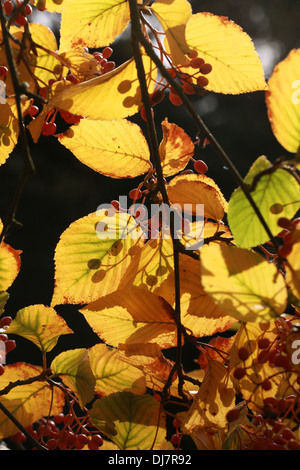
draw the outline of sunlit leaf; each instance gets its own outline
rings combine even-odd
[[[4,164],[7,159],[15,147],[17,143],[19,133],[19,129],[18,120],[15,114],[12,110],[8,103],[0,104],[0,165]]]
[[[298,151],[300,144],[300,113],[299,109],[300,97],[299,91],[300,87],[300,49],[292,49],[287,56],[287,57],[276,65],[268,82],[268,90],[266,93],[266,102],[268,111],[268,115],[274,135],[282,146],[289,152],[294,153]]]
[[[118,350],[107,347],[105,344],[95,344],[89,351],[91,369],[96,380],[95,392],[101,395],[107,395],[119,391],[128,391],[137,394],[142,394],[146,392],[145,376],[139,369],[129,364],[122,360]]]
[[[58,315],[53,308],[42,305],[32,305],[19,310],[6,332],[16,334],[28,339],[44,352],[48,352],[53,349],[61,335],[73,333],[73,332],[67,325],[64,319]]]
[[[33,5],[37,5],[38,3],[42,4],[43,3],[47,11],[57,13],[61,13],[67,0],[31,0],[31,2]]]
[[[184,131],[184,130],[175,124],[169,123],[167,118],[162,122],[163,136],[159,149],[163,173],[165,177],[174,175],[185,168],[194,153],[194,145],[191,139]]]
[[[64,77],[68,72],[72,74],[81,82],[89,80],[100,74],[101,68],[99,61],[97,61],[93,55],[84,51],[78,50],[74,50],[59,54],[59,58],[61,62],[62,66],[66,68],[66,73],[62,72]]]
[[[22,252],[14,249],[9,245],[3,242],[2,242],[0,246],[0,291],[6,291],[12,284],[16,278],[19,272],[21,264],[20,256]],[[2,230],[2,223],[0,223],[0,230]]]
[[[284,312],[287,302],[287,292],[283,276],[277,270],[276,266],[267,262],[262,256],[254,252],[232,246],[221,244],[211,244],[202,247],[200,254],[201,281],[205,292],[211,296],[214,301],[223,312],[241,321],[263,321],[279,315]]]
[[[43,416],[54,415],[62,412],[65,402],[64,392],[57,387],[52,387],[45,381],[38,380],[27,384],[14,387],[9,393],[1,396],[1,402],[10,412],[15,418],[19,422],[25,427],[32,424]],[[5,372],[0,378],[0,390],[4,389],[11,382],[30,380],[35,377],[40,376],[42,372],[42,368],[21,362],[15,362],[17,363],[5,365]],[[0,410],[0,437],[3,438],[14,435],[20,429]]]
[[[220,309],[213,301],[211,297],[205,293],[201,284],[200,273],[200,262],[184,255],[179,257],[180,277],[181,316],[182,325],[196,337],[209,336],[228,329],[237,320],[222,312]],[[168,277],[155,291],[156,294],[161,296],[165,299],[174,307],[175,306],[174,271]]]
[[[238,25],[224,16],[218,16],[205,12],[192,15],[186,26],[186,40],[190,48],[198,52],[198,56],[202,58],[208,63],[212,65],[212,70],[207,76],[209,83],[205,88],[218,93],[229,94],[237,94],[250,92],[267,89],[262,64],[251,39],[245,31]],[[188,68],[186,70],[193,75],[196,69]]]
[[[131,59],[112,71],[87,81],[80,83],[57,92],[49,102],[48,109],[57,108],[65,110],[75,114],[95,119],[109,120],[126,118],[133,115],[138,112],[142,105],[140,89],[134,60]],[[143,60],[149,93],[153,91],[155,83],[156,73],[156,69],[150,59],[144,55]]]
[[[142,343],[157,343],[163,348],[171,347],[176,345],[176,325],[173,318],[173,311],[170,305],[162,298],[152,293],[140,288],[119,290],[99,299],[80,310],[95,333],[104,341],[109,345],[117,347],[121,344]]]
[[[189,2],[185,0],[173,0],[171,3],[170,0],[156,0],[151,7],[151,9],[159,21],[165,33],[172,59],[172,63],[175,65],[183,65],[188,60],[186,56],[190,49],[186,41],[185,36],[186,23],[190,18],[192,14],[192,9]]]
[[[171,204],[179,204],[186,210],[190,208],[184,208],[184,205],[191,205],[191,212],[195,215],[197,212],[197,205],[204,204],[204,217],[213,219],[219,221],[224,217],[224,214],[227,210],[227,203],[221,191],[215,182],[210,178],[202,174],[189,174],[176,176],[171,180],[167,187],[169,197]]]
[[[83,47],[97,48],[106,46],[112,43],[116,37],[124,31],[130,19],[129,4],[127,0],[96,0],[92,1],[80,0],[66,0],[62,11],[60,51],[64,51],[78,49],[83,49]]]
[[[300,299],[300,226],[298,226],[293,235],[293,240],[292,249],[291,253],[287,256],[286,271],[286,279],[287,283],[293,294],[297,299]]]
[[[91,369],[88,352],[88,350],[82,348],[80,349],[76,349],[65,351],[57,355],[51,364],[51,371],[60,377],[63,382],[76,394],[82,407],[93,399],[94,395],[94,389],[96,381]]]
[[[252,185],[254,179],[258,178],[257,182],[253,191],[251,191],[251,196],[259,209],[271,232],[275,237],[281,230],[277,223],[280,217],[292,218],[300,208],[300,190],[299,185],[295,177],[285,170],[281,168],[263,175],[263,171],[268,171],[272,166],[266,157],[262,156],[257,159],[252,166],[245,179],[245,183]],[[244,193],[239,187],[233,193],[229,201],[228,210],[228,222],[236,243],[240,248],[250,248],[267,242],[270,238]]]
[[[138,396],[129,392],[118,392],[102,398],[94,403],[90,413],[90,419],[93,425],[106,435],[122,450],[148,450],[159,447],[165,439],[165,413],[160,409],[160,404],[149,395]]]
[[[181,426],[182,431],[192,435],[196,434],[203,429],[210,432],[214,432],[227,426],[226,413],[235,405],[235,393],[232,382],[228,373],[228,369],[218,361],[210,360],[208,366],[205,376],[198,393],[195,397],[193,402]]]
[[[116,290],[128,266],[135,251],[140,246],[139,234],[133,235],[136,228],[135,221],[126,214],[106,215],[106,211],[101,209],[98,215],[94,213],[73,222],[62,234],[55,250],[55,286],[52,301],[52,306],[65,303],[82,304],[87,303]]]
[[[119,178],[136,177],[146,172],[150,169],[149,150],[146,140],[143,135],[139,126],[126,120],[102,121],[97,121],[86,119],[82,119],[79,124],[68,129],[65,133],[58,136],[59,141],[67,148],[83,163],[95,170],[101,173],[114,178]]]

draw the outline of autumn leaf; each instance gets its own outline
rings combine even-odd
[[[66,76],[68,72],[69,73],[73,74],[79,82],[83,82],[94,78],[100,74],[102,68],[100,64],[93,55],[85,51],[74,50],[62,53],[58,55],[61,64],[66,70],[62,69],[62,76]]]
[[[194,153],[194,145],[191,139],[184,131],[184,130],[175,124],[169,123],[167,118],[162,122],[163,138],[159,147],[160,158],[164,177],[172,176],[185,168]]]
[[[17,143],[19,133],[19,129],[18,120],[15,114],[9,104],[5,103],[6,104],[0,104],[0,165],[4,164],[11,153],[14,149]]]
[[[164,442],[165,436],[165,414],[161,409],[159,404],[154,398],[147,394],[139,396],[129,392],[117,392],[101,399],[95,402],[90,412],[90,419],[93,425],[106,435],[117,445],[120,450],[145,450],[156,449]]]
[[[205,292],[211,296],[213,300],[223,312],[241,321],[261,322],[280,315],[285,310],[287,303],[287,292],[283,276],[277,270],[276,266],[267,262],[262,256],[254,252],[232,246],[214,243],[202,247],[200,254],[201,281]]]
[[[22,252],[20,250],[16,250],[6,243],[2,242],[0,246],[0,291],[6,291],[12,284],[16,278],[20,270],[21,262],[20,256]],[[2,230],[2,223],[0,223],[0,230]]]
[[[44,4],[46,10],[50,12],[59,13],[61,13],[63,10],[66,0],[31,0],[31,2],[33,5],[37,5],[38,3],[43,4]]]
[[[128,1],[122,0],[96,0],[92,1],[80,0],[65,0],[62,12],[60,52],[77,49],[82,49],[86,46],[92,48],[98,48],[106,46],[112,43],[125,29],[130,19],[129,5]]]
[[[108,395],[120,391],[128,391],[139,395],[146,392],[146,384],[144,374],[137,368],[125,362],[117,349],[110,348],[104,344],[97,344],[89,349],[89,354],[91,369],[96,381],[95,392],[101,395]]]
[[[299,122],[300,118],[299,109],[300,68],[299,64],[300,54],[300,49],[292,49],[284,59],[276,65],[268,82],[268,89],[266,93],[266,102],[269,120],[274,134],[280,144],[289,152],[294,153],[298,151],[300,143],[300,127]]]
[[[81,407],[83,407],[94,398],[94,389],[96,381],[91,369],[88,352],[89,351],[81,347],[80,349],[75,349],[62,352],[55,357],[51,364],[51,369],[52,373],[58,375],[65,384],[75,393],[79,400]]]
[[[235,405],[235,392],[227,369],[224,365],[217,361],[209,360],[205,376],[198,392],[189,410],[186,415],[181,427],[182,431],[192,436],[196,436],[202,429],[208,432],[214,432],[227,427],[226,413]]]
[[[190,3],[185,0],[173,0],[170,4],[170,0],[156,0],[151,7],[151,10],[159,21],[166,35],[168,46],[172,59],[172,63],[175,65],[183,65],[190,60],[186,56],[190,49],[186,41],[185,34],[186,24],[192,14],[192,9]]]
[[[84,315],[86,320],[96,334],[109,345],[117,347],[124,343],[128,344],[137,343],[155,343],[159,344],[161,348],[168,348],[176,345],[176,326],[173,316],[173,310],[169,304],[162,298],[152,293],[140,288],[134,287],[130,289],[119,290],[97,300],[89,304],[79,311]]]
[[[291,253],[287,255],[286,272],[286,281],[294,296],[298,299],[300,299],[300,225],[295,230],[293,234],[292,249]]]
[[[59,316],[53,308],[42,305],[32,305],[19,310],[6,332],[19,335],[31,341],[43,352],[48,352],[52,350],[61,335],[73,333],[73,332],[67,325],[64,319]]]
[[[1,396],[1,402],[15,418],[19,422],[25,427],[29,426],[42,417],[62,413],[65,402],[65,397],[64,392],[57,387],[52,387],[45,381],[36,380],[26,384],[17,386],[13,388],[6,394]],[[30,380],[38,376],[42,373],[42,368],[21,362],[14,363],[5,365],[5,373],[0,376],[0,389],[2,390],[12,382]],[[0,435],[1,439],[14,435],[20,429],[0,410]]]
[[[219,222],[224,216],[224,214],[227,210],[227,203],[221,191],[215,182],[210,178],[202,174],[177,175],[168,183],[167,190],[171,204],[180,204],[184,212],[190,211],[193,215],[197,214],[197,205],[204,205],[204,217],[213,219]]]
[[[149,151],[148,145],[139,126],[124,119],[120,120],[108,121],[104,120],[98,121],[86,119],[82,119],[76,126],[73,126],[64,133],[58,136],[59,142],[72,152],[80,161],[100,173],[113,178],[122,178],[135,177],[147,172],[150,168]]]
[[[106,210],[102,209],[95,213],[91,214],[72,223],[62,234],[55,250],[55,286],[51,306],[68,303],[79,304],[89,303],[117,289],[127,268],[130,264],[135,252],[143,241],[139,239],[139,232],[135,236],[133,232],[137,229],[134,219],[126,214],[106,215]],[[113,208],[109,206],[109,211]]]
[[[46,109],[56,108],[65,110],[77,115],[82,115],[88,118],[105,120],[122,119],[137,113],[142,106],[141,93],[134,59],[130,59],[112,71],[84,82],[57,91],[49,102]],[[145,70],[145,74],[149,93],[153,91],[157,72],[156,68],[151,60],[148,56],[143,55],[143,61]]]
[[[281,216],[290,219],[296,214],[300,207],[300,193],[299,184],[294,176],[287,171],[281,168],[267,172],[272,169],[272,165],[266,157],[261,156],[252,165],[244,181],[247,184],[251,185],[256,177],[257,181],[251,195],[271,232],[275,236],[282,230],[278,225],[278,221]],[[236,245],[242,248],[250,248],[264,243],[268,241],[270,237],[261,223],[255,212],[241,188],[237,188],[233,193],[229,201],[228,208],[228,220],[229,226],[234,238]]]
[[[218,93],[229,94],[237,94],[265,90],[267,86],[265,81],[264,72],[260,59],[248,34],[243,31],[241,27],[226,17],[214,15],[207,12],[194,14],[188,21],[186,27],[186,41],[190,48],[196,51],[201,58],[207,63],[211,64],[213,70],[208,74],[209,83],[205,89]],[[188,73],[194,74],[195,70],[191,67],[183,69]]]

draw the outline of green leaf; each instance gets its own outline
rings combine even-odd
[[[32,305],[19,310],[15,318],[10,325],[6,332],[16,334],[28,339],[36,345],[43,352],[48,352],[53,349],[61,335],[73,333],[73,332],[67,325],[63,318],[60,317],[53,308],[42,305]]]
[[[282,230],[277,223],[280,217],[292,218],[296,213],[300,207],[300,190],[299,185],[294,176],[284,169],[280,168],[259,177],[254,189],[251,193],[252,197],[273,235],[275,236]],[[268,241],[269,237],[254,210],[242,190],[238,188],[233,192],[228,205],[228,221],[229,227],[233,235],[237,246],[241,248],[251,248]],[[265,156],[261,156],[255,161],[245,179],[244,182],[251,185],[255,177],[272,166]]]
[[[62,380],[77,396],[82,407],[93,399],[95,383],[96,383],[95,378],[91,370],[88,352],[85,348],[79,349],[69,350],[62,353],[55,357],[51,364],[51,369],[53,373],[59,376]]]
[[[95,402],[90,413],[90,419],[93,425],[105,434],[122,450],[148,450],[159,447],[162,443],[165,437],[165,416],[161,409],[160,405],[154,398],[149,395],[138,396],[129,392],[119,392],[103,398]]]

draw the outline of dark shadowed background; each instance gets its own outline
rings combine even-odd
[[[5,313],[14,317],[19,309],[32,304],[50,304],[54,285],[54,250],[61,234],[72,222],[96,210],[100,204],[127,194],[142,179],[118,181],[98,174],[81,163],[58,143],[54,137],[42,137],[37,145],[32,145],[32,154],[36,169],[36,176],[30,179],[26,185],[17,213],[17,219],[23,224],[23,228],[12,228],[5,240],[14,248],[22,251],[22,264],[20,273],[9,291],[10,297]],[[237,96],[223,96],[210,93],[194,102],[198,111],[231,158],[243,177],[255,159],[264,154],[272,161],[285,152],[273,136],[267,117],[263,91]],[[292,48],[300,48],[300,2],[296,0],[267,0],[263,1],[243,0],[213,0],[209,1],[193,0],[192,4],[194,13],[204,11],[228,17],[242,27],[252,38],[263,64],[267,79],[270,75],[275,64],[284,58]],[[56,309],[76,334],[60,339],[58,346],[52,351],[54,356],[59,348],[90,347],[98,341],[75,306],[60,306]],[[4,220],[22,167],[23,159],[18,146],[4,165],[0,166],[0,218]],[[235,186],[229,173],[208,146],[205,150],[195,154],[205,160],[209,168],[207,175],[214,179],[228,200]],[[194,139],[195,127],[182,107],[174,108],[166,97],[161,107],[154,110],[158,125],[165,117],[180,126]],[[40,363],[38,350],[26,340],[16,337],[18,347],[7,357],[7,363],[19,360]],[[114,51],[112,58],[118,65],[130,57],[129,35],[127,30],[113,47]],[[45,22],[45,15],[50,28],[58,33],[59,15],[34,14],[31,19],[36,22]],[[145,127],[139,117],[133,117],[135,121]]]

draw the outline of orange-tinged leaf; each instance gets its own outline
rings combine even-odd
[[[84,0],[67,0],[63,8],[61,23],[61,34],[60,51],[65,51],[77,49],[83,49],[84,47],[97,48],[103,47],[112,43],[118,35],[124,31],[130,19],[129,4],[127,0],[94,0],[91,2]]]
[[[76,349],[65,351],[56,356],[51,365],[51,371],[60,377],[63,382],[75,393],[79,400],[80,405],[82,407],[93,399],[94,395],[94,389],[96,381],[91,369],[88,350],[82,348]]]
[[[2,242],[0,246],[0,291],[6,291],[12,284],[16,278],[19,272],[21,263],[20,254],[23,252],[14,249],[9,245],[3,242]]]
[[[45,381],[34,381],[34,382],[14,387],[9,393],[1,396],[1,402],[20,423],[25,427],[30,425],[42,417],[45,416],[58,414],[63,411],[65,400],[64,392],[57,387],[52,387]],[[5,365],[5,372],[0,378],[0,389],[2,390],[12,382],[27,380],[39,376],[42,372],[43,368],[20,362]],[[19,430],[4,413],[0,410],[0,438],[4,438],[14,435]]]
[[[78,124],[68,129],[65,133],[58,136],[59,141],[67,148],[83,163],[95,170],[107,176],[115,178],[120,178],[135,177],[147,172],[150,168],[149,151],[148,145],[139,126],[124,119],[109,121],[103,120],[99,121],[87,119],[82,119]]]
[[[132,218],[125,214],[118,214],[114,217],[105,215],[106,211],[101,209],[96,213],[91,214],[72,223],[62,234],[55,250],[55,286],[51,306],[68,303],[83,304],[91,302],[117,289],[136,249],[138,249],[141,241],[130,233],[131,221],[134,230],[136,226]]]
[[[120,391],[128,391],[137,394],[142,394],[146,392],[146,387],[145,376],[138,368],[131,365],[122,360],[122,357],[117,349],[110,348],[104,344],[97,344],[89,349],[89,353],[91,369],[96,380],[95,392],[101,395],[108,395]]]
[[[267,262],[260,254],[248,250],[222,244],[213,243],[202,247],[200,257],[201,282],[206,293],[210,295],[223,312],[241,321],[266,321],[283,313],[287,304],[287,292],[283,276],[277,270],[276,266]]]
[[[61,335],[73,333],[73,332],[67,325],[64,319],[58,315],[53,308],[42,305],[33,305],[20,309],[7,330],[8,333],[16,334],[28,339],[36,345],[43,352],[48,352],[52,350]]]
[[[163,134],[163,138],[159,146],[159,150],[163,174],[166,177],[174,175],[185,168],[194,153],[194,145],[191,139],[184,131],[184,130],[175,124],[169,123],[167,117],[162,123]]]
[[[79,311],[84,315],[86,320],[96,334],[109,345],[117,347],[122,344],[143,343],[157,343],[163,348],[168,348],[176,345],[176,325],[173,318],[173,310],[169,304],[162,298],[154,294],[143,289],[133,287],[132,289],[119,290],[99,299],[89,304]]]
[[[120,450],[145,450],[156,449],[160,447],[164,441],[166,432],[165,427],[165,414],[161,409],[160,404],[151,396],[147,394],[139,396],[126,391],[112,394],[99,400],[95,401],[89,415],[92,424],[111,439],[117,445]]]
[[[226,413],[235,405],[235,392],[227,369],[224,365],[217,361],[209,360],[205,376],[198,392],[194,399],[193,403],[186,415],[183,423],[181,423],[181,430],[189,435],[194,436],[203,430],[210,432],[214,432],[227,427]]]
[[[48,109],[57,108],[93,119],[101,119],[105,120],[122,119],[133,115],[138,112],[142,105],[140,89],[134,60],[132,58],[112,71],[92,79],[58,91],[48,103]],[[144,55],[143,60],[149,93],[153,92],[157,70],[153,63],[148,57]]]
[[[7,159],[15,147],[17,143],[19,132],[18,120],[15,114],[9,104],[5,103],[6,104],[0,104],[0,165],[4,164]]]
[[[251,92],[259,90],[265,90],[267,86],[265,81],[264,72],[260,59],[248,34],[243,31],[241,27],[226,17],[214,15],[210,13],[205,12],[192,15],[186,26],[186,40],[190,48],[198,52],[198,56],[202,58],[208,63],[212,65],[212,70],[207,76],[209,83],[205,88],[218,93],[229,94],[237,94]],[[196,71],[191,68],[185,69],[192,74]]]
[[[291,253],[287,256],[286,271],[286,281],[294,296],[298,299],[300,299],[300,227],[299,224],[294,232],[292,249]]]
[[[197,214],[197,204],[204,204],[204,217],[213,219],[219,222],[224,216],[224,214],[227,210],[227,203],[221,191],[215,182],[210,178],[202,174],[189,174],[187,175],[180,175],[176,176],[172,179],[167,187],[169,197],[171,204],[179,204],[183,207],[185,205],[191,205],[191,210],[193,214]],[[188,212],[188,206],[185,211]]]
[[[215,304],[210,296],[206,294],[201,284],[200,273],[200,262],[191,258],[181,255],[179,259],[180,263],[180,285],[181,307],[181,320],[184,327],[196,337],[210,336],[218,332],[225,331],[237,321],[234,318],[221,311],[219,307]],[[174,308],[175,304],[174,275],[173,271],[168,277],[154,292],[168,301]]]
[[[170,0],[156,0],[151,7],[151,9],[159,21],[165,33],[173,64],[176,65],[183,65],[189,60],[186,56],[190,49],[186,41],[185,34],[186,24],[192,14],[192,9],[190,3],[186,0],[173,0],[171,3]]]
[[[100,74],[102,68],[99,62],[95,58],[92,54],[82,51],[75,50],[59,54],[59,59],[61,62],[62,66],[66,68],[66,73],[62,72],[62,76],[66,76],[68,72],[72,74],[81,82],[89,80]]]
[[[268,115],[274,135],[282,146],[289,152],[294,153],[298,151],[300,144],[300,115],[299,106],[300,100],[299,95],[300,83],[299,79],[300,75],[300,49],[294,49],[289,52],[286,58],[276,65],[268,82],[268,90],[266,93],[266,102],[268,111]]]

